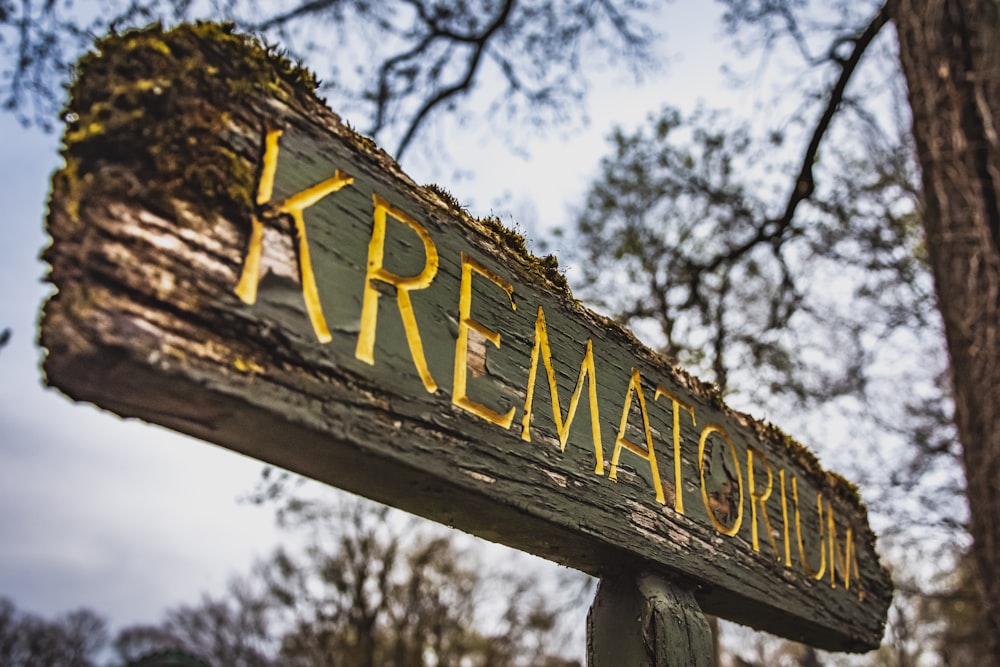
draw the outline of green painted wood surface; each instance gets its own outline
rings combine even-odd
[[[66,167],[54,176],[48,228],[54,242],[45,254],[57,292],[44,309],[42,332],[47,380],[72,398],[163,425],[392,505],[597,575],[630,567],[685,577],[705,611],[831,650],[867,650],[880,642],[892,585],[878,560],[864,508],[848,483],[823,471],[808,452],[774,428],[728,409],[714,392],[573,299],[550,261],[529,257],[520,238],[491,221],[472,220],[444,190],[416,186],[386,154],[347,127],[309,91],[305,74],[226,29],[205,25],[141,32],[106,40],[81,63],[64,140]],[[383,268],[394,276],[413,277],[430,264],[420,229],[433,244],[440,262],[428,286],[408,291],[433,392],[429,392],[410,348],[396,287],[383,280],[370,281],[379,294],[372,361],[358,354],[370,243],[379,200],[413,223],[387,217]],[[523,424],[539,307],[544,312],[563,419],[589,343],[592,347],[601,447],[593,443],[587,381],[564,449],[560,446],[544,363],[538,360],[528,441]],[[338,169],[353,180],[302,211],[306,245],[330,341],[322,343],[307,311],[299,239],[291,216],[278,210],[301,191],[332,177]],[[263,226],[261,277],[253,305],[235,295],[248,255],[255,216]],[[456,364],[463,264],[471,266],[467,328],[470,352]],[[279,129],[272,194],[262,197],[267,134]],[[637,387],[641,389],[659,474],[653,474]],[[456,401],[455,369],[467,366],[467,402]],[[857,563],[848,586],[844,579],[848,529]],[[469,404],[512,418],[508,428],[469,410]],[[770,471],[772,493],[766,501],[751,502],[750,469],[761,497]],[[623,414],[631,447],[616,447]]]

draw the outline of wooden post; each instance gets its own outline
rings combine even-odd
[[[638,577],[625,575],[604,577],[601,581],[593,604],[588,615],[588,667],[715,667],[715,658],[711,629],[692,592],[661,576],[651,573],[644,573]]]

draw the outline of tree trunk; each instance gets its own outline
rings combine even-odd
[[[973,547],[982,591],[983,612],[994,665],[1000,665],[1000,520],[1000,496],[996,493],[1000,478],[1000,345],[998,338],[998,314],[1000,303],[1000,121],[1000,7],[995,0],[900,0],[894,8],[902,66],[907,81],[913,116],[913,131],[923,176],[927,241],[950,356],[957,426],[964,453]]]

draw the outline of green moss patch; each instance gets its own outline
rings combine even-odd
[[[317,85],[314,75],[252,36],[238,33],[231,24],[198,23],[167,30],[158,24],[139,30],[107,36],[96,43],[94,51],[81,58],[70,93],[63,153],[67,165],[61,176],[69,180],[69,191],[83,197],[95,190],[127,195],[140,190],[146,202],[169,215],[177,192],[198,193],[198,199],[190,202],[202,213],[211,210],[246,218],[252,212],[255,175],[254,161],[235,152],[217,137],[233,124],[228,110],[239,109],[243,99],[262,92],[286,98],[295,89],[313,93]],[[127,165],[117,182],[79,184],[78,174],[94,174],[101,163]]]

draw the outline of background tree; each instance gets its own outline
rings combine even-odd
[[[991,645],[991,664],[1000,666],[1000,582],[995,575],[1000,567],[1000,525],[995,518],[1000,506],[995,489],[1000,475],[1000,243],[1000,127],[1000,52],[996,44],[1000,28],[1000,9],[996,2],[957,1],[901,2],[893,6],[900,43],[900,58],[909,88],[915,140],[922,172],[925,201],[924,218],[931,264],[949,352],[958,431],[963,450],[974,557],[978,570],[985,629]]]
[[[262,4],[253,0],[227,0],[202,7],[187,0],[114,0],[102,4],[98,15],[90,14],[71,0],[27,0],[17,3],[0,3],[0,46],[10,64],[0,79],[0,93],[4,106],[25,121],[52,127],[63,102],[60,85],[82,51],[107,30],[137,26],[154,21],[172,22],[202,18],[234,21],[241,27],[277,40],[296,57],[307,56],[325,84],[320,91],[336,99],[336,108],[354,120],[368,119],[362,129],[402,156],[417,137],[439,113],[483,115],[483,109],[507,119],[516,118],[518,128],[564,126],[582,121],[589,71],[614,64],[638,73],[656,64],[651,49],[650,4],[644,0],[385,0],[276,0]],[[501,85],[481,90],[479,81],[488,77]]]
[[[921,216],[950,362],[950,384],[955,400],[955,418],[965,472],[966,494],[971,509],[969,526],[979,577],[983,617],[992,648],[991,664],[1000,664],[1000,585],[994,575],[1000,562],[1000,528],[994,520],[997,500],[992,490],[1000,473],[1000,441],[997,400],[1000,390],[1000,342],[997,338],[998,284],[1000,277],[1000,216],[997,211],[1000,164],[996,111],[1000,106],[1000,62],[995,44],[1000,22],[997,3],[971,0],[936,0],[928,2],[889,2],[872,13],[869,29],[891,20],[898,37],[897,62],[907,85],[912,134],[921,175]],[[751,25],[758,35],[790,37],[805,54],[809,51],[802,20],[812,8],[806,3],[727,3],[731,25],[737,30]],[[853,54],[864,41],[845,32],[845,38],[831,42],[825,61],[839,69],[842,78],[852,73],[845,52]],[[840,15],[847,18],[851,10],[839,6]],[[836,86],[827,100],[837,102]]]
[[[997,261],[996,164],[997,55],[992,45],[998,28],[995,5],[944,1],[927,6],[859,3],[727,2],[726,25],[751,53],[795,52],[803,59],[794,76],[806,102],[779,116],[785,123],[768,129],[769,141],[751,140],[747,128],[720,129],[718,118],[703,114],[688,124],[669,109],[634,135],[619,131],[576,226],[584,293],[659,343],[666,352],[714,379],[737,403],[808,432],[809,425],[787,413],[788,405],[824,428],[832,414],[852,427],[839,441],[848,458],[833,465],[863,483],[881,533],[889,535],[888,554],[936,543],[938,563],[957,563],[962,557],[969,506],[983,596],[995,599],[996,529],[987,489],[998,477],[995,430]],[[907,620],[923,604],[922,623],[933,626],[925,614],[952,593],[946,589],[929,591],[931,599],[900,598],[895,611],[897,644],[905,655]],[[943,381],[949,360],[943,353],[942,332],[947,335],[951,382]],[[957,398],[958,434],[952,421],[952,390]],[[885,31],[888,24],[898,29],[900,49]],[[789,134],[800,140],[802,149],[787,149]],[[899,90],[905,79],[909,97],[885,95]],[[983,603],[985,618],[998,613]]]
[[[270,667],[278,665],[271,657],[277,642],[270,601],[264,596],[252,590],[252,582],[235,578],[228,588],[227,595],[216,598],[206,596],[196,605],[184,605],[168,611],[159,631],[163,636],[174,638],[173,648],[197,655],[213,666],[242,667]]]
[[[345,667],[412,667],[458,665],[473,667],[529,666],[570,667],[579,664],[562,657],[565,636],[558,620],[563,608],[557,603],[568,594],[574,597],[587,577],[566,571],[562,582],[573,586],[545,586],[530,573],[502,567],[486,567],[475,554],[459,546],[454,533],[424,525],[386,507],[340,494],[313,496],[288,491],[289,475],[280,475],[277,482],[254,497],[275,502],[280,523],[294,535],[307,537],[302,551],[279,549],[248,576],[233,580],[227,594],[168,611],[162,624],[124,628],[113,643],[120,660],[127,664],[167,651],[182,651],[215,666],[248,667],[341,665]]]
[[[268,591],[288,629],[281,636],[280,663],[285,664],[413,667],[423,665],[541,665],[557,659],[564,639],[559,622],[558,590],[542,585],[532,573],[485,566],[474,553],[460,547],[451,534],[362,499],[304,500],[297,494],[282,502],[280,513],[284,526],[303,529],[311,535],[304,553],[298,557],[279,550],[265,568]],[[585,581],[585,576],[565,571],[568,582]]]
[[[578,605],[582,591],[589,592],[589,579],[566,569],[547,584],[522,567],[484,563],[477,554],[461,546],[455,533],[439,527],[417,526],[411,517],[372,502],[329,493],[307,500],[299,494],[281,499],[280,516],[284,528],[310,536],[301,554],[281,549],[246,576],[234,578],[225,593],[166,611],[161,623],[127,626],[110,642],[116,661],[99,663],[110,640],[105,619],[86,608],[49,620],[17,610],[11,601],[0,598],[0,664],[8,667],[115,667],[152,664],[203,664],[210,667],[431,667],[579,667],[579,662],[565,657],[566,633],[560,619],[567,602]]]
[[[10,667],[96,667],[100,653],[108,641],[106,621],[88,608],[77,610],[52,620],[46,620],[36,615],[19,611],[11,601],[0,597],[0,664]]]

